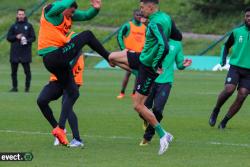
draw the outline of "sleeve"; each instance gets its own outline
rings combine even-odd
[[[9,30],[7,34],[7,40],[12,43],[13,42],[17,41],[16,35],[14,31],[14,25],[12,25]]]
[[[129,23],[127,23],[123,25],[119,31],[117,37],[117,39],[120,49],[123,50],[126,48],[125,45],[123,37],[127,35],[130,30],[130,26]]]
[[[66,9],[70,7],[75,1],[76,0],[59,0],[61,1],[56,1],[53,3],[47,6],[45,9],[46,16],[51,17],[56,16],[60,14]]]
[[[221,54],[221,59],[220,63],[222,67],[223,66],[226,64],[226,59],[229,53],[230,48],[233,46],[235,41],[233,32],[232,32],[229,37],[225,43],[222,47]]]
[[[99,12],[99,10],[94,8],[95,7],[90,7],[89,9],[85,11],[81,10],[76,10],[72,18],[73,21],[84,21],[89,20],[95,17]]]
[[[174,21],[172,21],[172,25],[171,30],[170,38],[177,41],[182,41],[182,37],[183,39],[182,34],[177,28]]]
[[[151,33],[155,36],[157,43],[158,49],[157,54],[153,61],[153,68],[156,72],[157,70],[157,69],[162,67],[162,63],[164,59],[169,52],[169,50],[168,39],[164,33],[162,28],[161,25],[155,24],[156,23],[152,23],[148,25]]]
[[[31,43],[35,41],[36,40],[36,36],[32,25],[30,23],[30,29],[29,36],[27,38],[28,43]]]
[[[184,58],[183,49],[181,43],[180,46],[176,56],[175,59],[176,64],[178,69],[180,70],[184,70],[186,68],[183,66]]]

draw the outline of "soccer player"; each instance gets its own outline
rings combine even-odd
[[[83,21],[91,19],[97,15],[101,6],[101,0],[91,0],[92,7],[86,11],[78,10],[78,6],[75,0],[59,0],[61,1],[56,1],[48,5],[43,8],[42,15],[40,21],[40,27],[38,41],[38,53],[43,59],[44,64],[47,70],[52,73],[57,77],[58,81],[64,90],[64,98],[62,106],[62,109],[59,121],[58,126],[52,130],[52,134],[57,137],[61,144],[65,145],[65,147],[69,143],[66,136],[65,131],[64,133],[66,119],[68,118],[68,114],[72,111],[73,106],[75,102],[79,96],[78,86],[75,84],[70,64],[70,61],[77,57],[79,52],[85,45],[89,45],[92,49],[98,53],[107,60],[110,53],[106,50],[96,38],[91,31],[84,31],[80,33],[73,38],[69,42],[66,35],[69,31],[71,27],[73,21]]]
[[[56,128],[58,126],[58,122],[57,122],[49,105],[50,102],[59,99],[63,94],[63,88],[58,81],[55,75],[51,74],[50,78],[50,82],[44,87],[39,96],[37,100],[37,103],[41,111],[44,116],[48,121],[52,127],[52,128]],[[73,139],[69,144],[69,147],[82,147],[84,146],[83,142],[80,137],[79,133],[78,124],[78,120],[76,115],[74,111],[73,110],[69,112],[68,120],[69,124],[72,131]],[[78,88],[83,84],[83,80],[82,78],[84,67],[84,62],[82,54],[80,50],[79,54],[79,58],[77,58],[73,61],[71,62],[72,70],[74,76],[74,80]],[[56,139],[53,145],[59,145],[60,142],[59,142],[57,138]],[[68,37],[69,37],[69,39],[73,36],[77,35],[73,33],[70,33]],[[64,99],[64,95],[62,101],[63,104]]]
[[[126,70],[131,71],[138,69],[138,73],[136,91],[134,98],[134,109],[153,127],[160,138],[160,148],[158,154],[161,155],[168,149],[169,143],[173,140],[173,136],[169,133],[164,130],[159,123],[154,115],[144,104],[149,94],[152,85],[154,81],[162,71],[162,63],[169,50],[168,40],[172,38],[176,39],[180,41],[182,39],[182,35],[175,26],[170,16],[163,12],[159,11],[159,0],[143,0],[141,3],[141,10],[144,16],[148,17],[149,21],[146,34],[146,41],[143,49],[141,54],[130,52],[127,50],[120,52],[113,52],[109,57],[110,65],[114,66],[116,65]],[[135,54],[139,54],[136,57]]]
[[[153,113],[155,116],[158,122],[160,122],[163,118],[163,113],[164,107],[167,102],[172,86],[172,84],[174,80],[174,63],[176,63],[177,67],[179,70],[183,70],[187,67],[191,65],[192,61],[187,59],[184,60],[184,54],[183,56],[182,46],[181,42],[172,40],[170,38],[169,45],[169,49],[170,47],[169,53],[164,60],[162,65],[163,69],[163,73],[158,76],[154,82],[150,94],[147,99],[145,103],[145,106],[150,109],[152,109]],[[155,129],[150,125],[149,124],[146,128],[143,138],[143,139],[140,144],[140,146],[144,146],[149,144],[155,133]]]
[[[127,49],[131,51],[138,52],[138,53],[141,52],[144,46],[145,40],[146,27],[145,25],[141,23],[141,13],[138,9],[134,11],[133,16],[134,17],[133,20],[126,23],[122,26],[118,33],[117,39],[121,50]],[[125,95],[125,90],[127,86],[131,72],[126,71],[126,73],[122,83],[122,88],[120,93],[117,97],[118,99],[122,99]],[[135,81],[134,89],[132,95],[136,94],[135,93],[135,90],[136,80]]]
[[[250,92],[250,55],[249,57],[250,49],[249,37],[250,29],[250,8],[245,9],[245,25],[235,29],[233,31],[227,40],[222,49],[221,60],[221,64],[223,67],[226,63],[226,57],[228,56],[230,48],[233,48],[232,51],[229,64],[230,64],[230,68],[228,74],[226,78],[224,90],[220,94],[217,100],[217,102],[212,112],[209,120],[209,124],[213,127],[216,123],[217,118],[221,108],[224,104],[234,92],[237,88],[238,93],[235,100],[229,109],[223,120],[219,124],[218,128],[222,129],[226,128],[228,122],[240,109],[245,100]]]

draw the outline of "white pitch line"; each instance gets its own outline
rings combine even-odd
[[[50,133],[42,132],[36,131],[38,132],[30,131],[24,131],[8,130],[0,130],[0,133],[13,133],[18,134],[33,135],[53,135]],[[130,140],[134,140],[137,138],[122,136],[108,136],[110,137],[105,136],[95,135],[96,136],[88,135],[83,135],[81,136],[92,138],[99,138],[114,139],[123,139]],[[72,135],[69,133],[67,133],[67,135]]]
[[[51,133],[37,132],[23,131],[8,130],[0,130],[0,133],[14,133],[19,134],[34,135],[48,135]]]
[[[208,144],[214,145],[218,145],[231,146],[244,147],[249,147],[250,149],[250,144],[238,144],[228,143],[214,142],[209,142]]]
[[[30,131],[25,131],[7,130],[0,130],[0,133],[12,133],[16,134],[33,135],[51,135],[51,133]],[[139,140],[139,138],[124,136],[109,136],[91,135],[82,135],[83,137],[92,138],[98,138],[111,139],[115,139],[132,140]],[[229,146],[250,148],[250,144],[243,144],[237,143],[239,144],[231,143],[226,143],[211,141],[204,144],[210,145],[214,145]],[[178,140],[176,141],[181,143],[198,144],[202,144],[202,143],[182,141]],[[72,135],[68,133],[67,135]]]

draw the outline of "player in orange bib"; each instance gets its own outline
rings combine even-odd
[[[134,11],[133,16],[134,18],[130,21],[124,24],[121,28],[118,33],[117,39],[121,50],[127,49],[134,52],[140,53],[142,50],[144,46],[145,40],[146,30],[146,26],[141,22],[142,16],[140,10],[139,11],[138,9]],[[125,90],[127,86],[131,73],[132,72],[126,72],[125,76],[122,83],[122,88],[120,93],[117,97],[117,99],[122,99],[125,95]],[[136,94],[135,93],[135,85],[133,91],[132,95]]]
[[[58,81],[57,77],[53,74],[51,74],[49,83],[44,87],[39,96],[37,100],[38,105],[44,116],[48,121],[51,125],[52,127],[57,125],[58,124],[49,105],[50,102],[58,99],[62,96],[63,96],[62,101],[63,104],[64,100],[64,92],[63,88]],[[76,115],[74,111],[73,110],[69,113],[68,117],[68,121],[71,129],[73,138],[69,145],[71,147],[83,147],[84,145],[82,140],[80,137],[78,126],[78,120]],[[72,70],[74,78],[74,80],[78,88],[83,84],[83,80],[84,62],[84,57],[81,51],[80,50],[79,54],[79,58],[74,61],[71,62]],[[54,143],[54,145],[59,145],[59,142],[56,137],[56,139]],[[70,33],[69,38],[73,35],[75,35],[76,34]]]
[[[47,5],[43,8],[42,15],[40,21],[40,27],[38,39],[38,54],[43,58],[43,62],[47,70],[52,73],[57,77],[59,83],[64,91],[64,100],[62,104],[62,109],[60,117],[58,124],[53,124],[52,127],[53,127],[52,134],[57,137],[61,144],[65,145],[65,146],[69,144],[66,135],[64,131],[65,127],[65,123],[67,119],[69,114],[72,110],[74,104],[79,96],[79,91],[74,79],[70,63],[73,60],[77,57],[80,50],[86,45],[90,46],[91,48],[107,60],[110,53],[104,48],[91,31],[84,31],[80,33],[74,37],[68,42],[66,33],[67,34],[71,28],[72,22],[77,21],[81,21],[90,20],[98,14],[101,7],[101,0],[90,0],[92,7],[85,11],[77,9],[78,7],[77,3],[73,0],[59,0]]]

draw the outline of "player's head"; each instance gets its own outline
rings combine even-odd
[[[73,3],[72,4],[69,8],[68,8],[64,10],[63,15],[64,15],[68,18],[72,17],[75,11],[78,7],[77,3],[75,2]]]
[[[141,15],[142,17],[141,12],[139,9],[135,9],[137,10],[134,10],[133,15],[134,19],[139,22],[141,21]]]
[[[148,17],[149,16],[153,13],[158,10],[158,8],[159,0],[141,0],[140,3],[140,7],[141,11],[144,16],[144,17]]]
[[[245,22],[246,26],[250,28],[250,7],[249,7],[245,9]]]
[[[22,22],[20,21],[24,21],[26,16],[25,13],[25,9],[20,8],[18,9],[17,10],[17,14],[16,15],[17,21]]]

